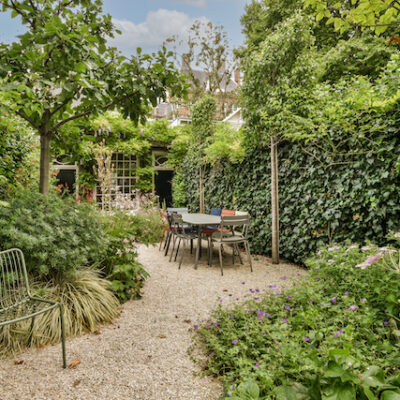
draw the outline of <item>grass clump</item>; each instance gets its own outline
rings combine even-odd
[[[287,278],[292,280],[293,286],[283,292],[272,286],[265,288],[251,288],[252,299],[230,309],[218,308],[212,315],[212,320],[195,327],[201,347],[206,351],[207,361],[203,365],[205,373],[223,377],[225,388],[225,397],[233,399],[370,399],[400,399],[400,335],[399,324],[400,262],[398,249],[388,247],[380,248],[371,245],[362,247],[352,245],[326,248],[307,262],[310,272]]]
[[[32,292],[41,298],[59,302],[63,305],[65,328],[66,336],[74,336],[94,331],[103,323],[111,322],[119,313],[119,302],[110,290],[108,282],[100,277],[97,271],[90,269],[79,269],[70,274],[67,279],[49,281],[44,288],[42,283],[32,285]],[[61,341],[60,318],[59,307],[48,312],[38,315],[35,319],[31,342],[32,347]],[[0,328],[0,355],[17,352],[21,350],[28,344],[31,327],[31,318],[11,325],[7,325]],[[38,305],[38,311],[42,305]]]

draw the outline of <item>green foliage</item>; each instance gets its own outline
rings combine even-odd
[[[400,176],[398,167],[400,160],[399,112],[395,111],[380,113],[359,112],[346,122],[350,132],[343,132],[341,126],[330,126],[327,130],[327,140],[322,142],[317,140],[310,141],[282,142],[279,149],[280,215],[281,221],[280,244],[282,257],[301,263],[323,243],[351,241],[361,243],[367,239],[383,244],[389,230],[400,230],[400,200],[399,196]],[[206,171],[204,188],[206,209],[213,207],[246,210],[251,214],[250,243],[253,253],[270,254],[271,248],[270,167],[269,149],[258,146],[249,148],[243,163],[233,164],[226,161]],[[187,201],[192,210],[198,211],[199,201],[196,161],[187,156],[182,166]]]
[[[172,191],[173,203],[175,207],[185,207],[186,205],[185,181],[183,178],[182,174],[179,172],[174,175],[172,183]]]
[[[398,267],[400,260],[400,251],[388,247],[380,248],[370,245],[361,249],[355,245],[341,247],[336,246],[320,251],[317,256],[309,260],[310,273],[281,279],[290,280],[293,286],[285,291],[279,290],[273,284],[268,288],[250,288],[252,299],[233,307],[215,309],[211,320],[200,325],[197,335],[208,357],[203,369],[209,374],[223,376],[227,398],[246,399],[346,399],[363,398],[374,399],[397,398],[400,394],[399,358],[398,354],[400,333],[398,329],[400,306],[398,299],[400,284]],[[393,262],[397,269],[390,268]]]
[[[111,288],[120,301],[124,302],[132,298],[141,298],[141,289],[148,274],[137,261],[137,246],[138,242],[148,245],[158,243],[161,236],[163,227],[159,210],[150,208],[139,212],[135,215],[130,215],[125,212],[120,211],[116,211],[109,215],[104,217],[105,230],[109,243],[106,256],[103,262],[104,270],[104,274],[111,283]]]
[[[42,195],[28,191],[21,191],[8,200],[8,207],[0,206],[0,239],[2,250],[18,247],[22,250],[26,258],[28,271],[34,276],[45,278],[62,278],[72,272],[77,268],[100,260],[104,254],[104,250],[107,246],[107,241],[104,237],[101,225],[95,208],[88,204],[77,204],[70,200],[64,200],[54,196],[46,197]]]
[[[385,33],[391,27],[398,27],[399,21],[399,9],[400,3],[397,1],[385,1],[363,0],[354,2],[345,0],[340,1],[332,0],[327,1],[317,0],[305,0],[304,2],[306,7],[311,6],[315,12],[316,20],[319,21],[323,19],[327,19],[327,24],[333,24],[335,30],[343,32],[349,28],[360,27],[364,29],[370,29],[378,35]]]
[[[192,110],[192,143],[196,145],[204,143],[214,132],[214,122],[216,114],[216,102],[215,98],[209,95],[206,95],[195,103]]]
[[[33,294],[48,300],[60,302],[63,306],[64,312],[65,330],[66,336],[73,336],[80,335],[86,332],[93,332],[103,323],[110,323],[119,313],[119,303],[109,289],[109,283],[100,277],[94,269],[81,269],[74,271],[62,280],[50,280],[47,284],[37,283],[31,287]],[[61,342],[61,334],[59,314],[60,309],[56,308],[49,312],[38,315],[35,319],[31,345],[37,346],[49,343]],[[27,345],[32,321],[28,319],[15,324],[5,326],[0,328],[0,355],[22,350]]]
[[[389,47],[384,39],[375,37],[371,35],[364,35],[361,37],[356,37],[346,40],[339,41],[337,45],[329,50],[320,61],[324,64],[322,75],[320,79],[324,81],[334,82],[345,76],[350,76],[360,75],[367,76],[373,79],[377,78],[381,71],[386,65],[390,59],[390,57],[395,51],[393,47]]]
[[[210,143],[206,148],[204,152],[207,160],[213,165],[223,159],[227,159],[233,163],[236,163],[244,159],[245,154],[244,139],[244,131],[240,129],[236,131],[227,123],[218,123],[215,128],[215,132],[209,142]]]
[[[0,152],[1,156],[0,161],[0,197],[3,197],[8,192],[12,190],[28,177],[25,176],[21,177],[22,169],[28,165],[30,154],[33,148],[33,142],[32,130],[28,128],[27,124],[18,117],[3,113],[0,117]]]

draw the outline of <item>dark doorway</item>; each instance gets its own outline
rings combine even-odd
[[[76,170],[74,169],[59,169],[56,178],[57,184],[63,191],[73,195],[75,194],[76,174]]]
[[[165,201],[166,207],[170,207],[173,205],[172,196],[172,180],[174,175],[174,171],[166,170],[157,170],[155,176],[155,194],[159,196],[160,205],[162,206]]]

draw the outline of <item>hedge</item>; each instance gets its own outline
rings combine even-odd
[[[366,113],[357,122],[358,134],[348,134],[332,129],[329,135],[333,151],[322,150],[319,142],[311,143],[282,141],[279,146],[280,243],[281,255],[287,260],[303,263],[321,244],[350,241],[362,244],[368,240],[380,245],[387,243],[386,236],[390,230],[400,231],[400,113],[396,110],[385,114],[374,115]],[[250,148],[243,162],[234,164],[224,161],[207,169],[205,180],[205,208],[218,207],[249,211],[251,217],[250,241],[253,253],[269,255],[271,251],[270,163],[269,147]],[[183,163],[182,173],[188,203],[191,211],[199,211],[198,169],[191,166],[196,164],[187,157]]]

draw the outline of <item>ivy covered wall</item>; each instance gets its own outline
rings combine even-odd
[[[382,245],[388,241],[384,238],[390,230],[400,231],[400,117],[398,109],[378,116],[366,114],[358,123],[362,140],[354,134],[346,136],[335,131],[331,132],[331,148],[322,149],[320,143],[283,141],[279,146],[280,243],[281,256],[291,261],[302,262],[316,250],[320,244],[349,241],[363,243],[368,240]],[[270,148],[257,146],[249,149],[243,162],[234,164],[225,160],[207,169],[205,183],[205,196],[206,210],[212,207],[221,207],[248,211],[251,216],[250,240],[253,253],[270,254],[271,248]],[[191,167],[196,164],[187,156],[183,162],[182,173],[188,204],[192,211],[197,211],[199,202],[198,183],[198,169]],[[370,129],[367,135],[361,134],[366,127]]]

